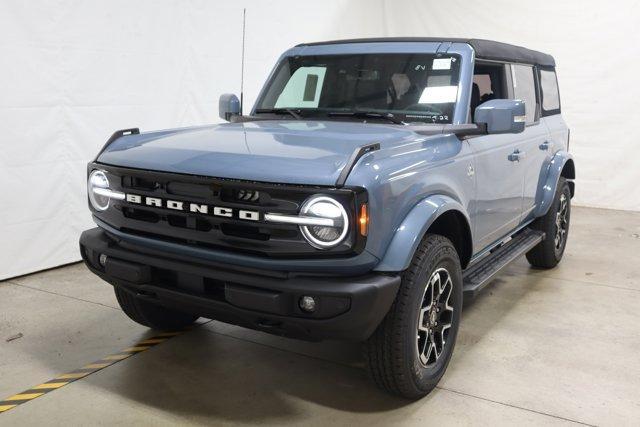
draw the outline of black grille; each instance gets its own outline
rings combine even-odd
[[[265,213],[297,214],[303,202],[311,195],[320,193],[330,194],[344,204],[351,216],[350,221],[354,225],[353,213],[366,196],[365,191],[309,186],[270,184],[178,174],[134,170],[90,163],[90,170],[98,168],[106,172],[112,189],[141,196],[231,209],[235,213],[229,218],[207,214],[195,213],[114,200],[108,210],[101,212],[93,211],[96,216],[110,225],[122,231],[168,241],[211,248],[216,248],[274,257],[344,256],[360,252],[364,246],[364,240],[351,230],[348,238],[336,248],[326,251],[320,251],[310,246],[295,225],[266,223],[263,218]],[[241,209],[259,213],[259,219],[255,221],[239,218],[237,214]]]

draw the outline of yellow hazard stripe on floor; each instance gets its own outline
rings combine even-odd
[[[68,384],[70,382],[66,381],[68,382],[64,382],[44,383],[32,388],[33,390],[48,389],[56,389]]]
[[[124,352],[138,352],[146,350],[152,346],[134,346],[136,347],[131,347],[124,350]]]
[[[127,358],[133,355],[133,353],[128,353],[130,354],[117,354],[108,356],[103,359],[103,360],[110,361],[119,361]]]
[[[81,369],[98,369],[106,367],[110,365],[112,363],[108,362],[105,362],[107,363],[93,363],[85,366]]]
[[[156,345],[185,332],[185,331],[167,332],[159,334],[136,343],[132,346],[125,349],[117,353],[110,355],[86,365],[80,369],[62,374],[47,382],[43,383],[17,394],[0,401],[0,414],[41,396],[94,373],[119,362],[141,352],[148,350]]]
[[[170,338],[168,336],[167,338],[163,338],[157,339],[159,338],[150,339],[139,342],[138,345],[157,344],[165,341]]]
[[[64,374],[57,377],[56,376],[56,380],[63,379],[73,379],[73,380],[81,378],[92,372],[88,371],[86,372],[77,372]]]
[[[44,392],[40,392],[38,393],[28,393],[18,394],[10,397],[5,400],[6,402],[24,400],[30,400],[40,396],[44,394]]]

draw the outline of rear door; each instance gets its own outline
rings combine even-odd
[[[524,132],[519,135],[520,142],[517,147],[518,153],[513,158],[524,173],[521,222],[533,219],[533,213],[539,181],[544,178],[544,167],[553,149],[549,140],[548,129],[540,119],[540,104],[536,69],[532,65],[518,64],[511,64],[511,79],[513,99],[519,99],[525,102],[526,108],[526,126]]]
[[[538,69],[541,104],[541,120],[546,126],[549,131],[549,159],[557,150],[568,150],[568,144],[569,130],[561,115],[561,107],[558,81],[554,67],[541,67]]]

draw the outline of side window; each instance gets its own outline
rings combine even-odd
[[[540,82],[542,97],[542,115],[547,116],[560,113],[560,101],[559,92],[556,74],[554,70],[540,69]]]
[[[526,124],[534,123],[537,119],[537,107],[536,88],[533,67],[528,65],[512,65],[511,67],[512,73],[512,81],[514,92],[514,99],[518,99],[525,102],[526,110]]]
[[[473,115],[477,106],[487,101],[494,99],[504,99],[508,97],[506,89],[505,64],[499,64],[477,63],[474,68],[474,73],[470,105],[471,117],[473,120]]]
[[[320,95],[326,71],[326,67],[299,67],[290,78],[278,98],[275,104],[275,108],[317,108],[320,100]]]

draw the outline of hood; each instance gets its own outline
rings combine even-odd
[[[266,182],[333,186],[356,147],[379,142],[381,150],[425,138],[401,127],[383,124],[325,121],[260,121],[240,123],[228,123],[203,127],[187,128],[123,136],[112,143],[98,156],[97,161],[103,164],[149,170]]]

